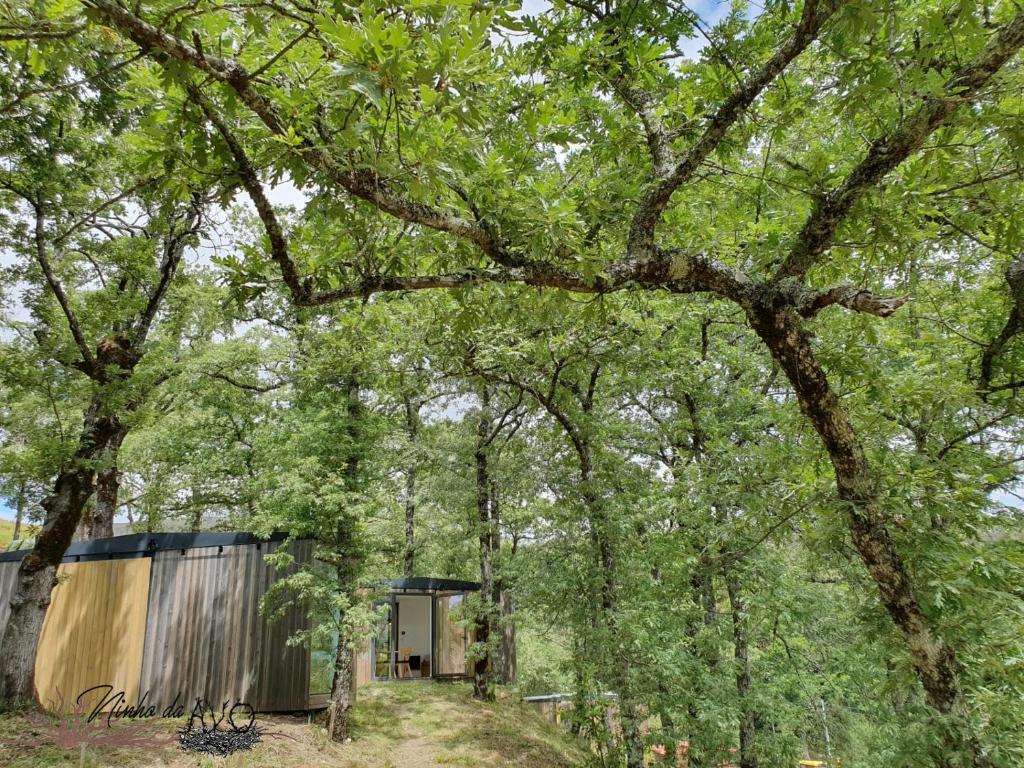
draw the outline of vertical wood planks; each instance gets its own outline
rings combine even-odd
[[[262,558],[278,545],[263,543],[258,550],[256,544],[156,552],[153,558],[153,574],[141,685],[161,708],[170,704],[176,694],[189,711],[200,696],[216,708],[241,700],[261,711],[302,710],[308,706],[309,652],[306,647],[287,647],[287,638],[305,625],[306,615],[303,605],[291,605],[281,620],[272,624],[259,613],[260,599],[279,576]],[[298,541],[290,546],[298,564],[312,557],[312,543]]]
[[[17,572],[21,562],[13,561],[8,562],[0,562],[0,636],[2,636],[6,623],[9,612],[9,607],[10,601],[13,595]]]
[[[150,563],[148,557],[67,564],[61,564],[41,634],[35,665],[36,695],[46,708],[72,710],[79,693],[94,686],[111,685],[114,693],[123,691],[127,702],[138,702],[149,587]],[[82,700],[87,712],[102,698],[99,694],[92,694]]]

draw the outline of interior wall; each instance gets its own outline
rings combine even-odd
[[[397,596],[396,600],[398,604],[398,641],[395,650],[400,652],[406,648],[412,648],[412,655],[429,656],[431,652],[430,596]]]

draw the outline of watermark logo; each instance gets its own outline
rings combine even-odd
[[[179,744],[183,751],[222,756],[226,756],[235,752],[249,750],[262,740],[264,729],[256,723],[255,712],[249,704],[237,700],[228,710],[227,706],[228,702],[224,702],[218,714],[207,704],[198,698],[187,723],[178,733]]]
[[[129,702],[123,691],[115,691],[112,685],[99,685],[80,692],[70,709],[59,689],[48,705],[49,712],[31,712],[27,716],[28,733],[5,743],[15,747],[55,746],[69,750],[104,749],[169,749],[175,744],[184,752],[223,756],[251,749],[263,740],[275,738],[293,738],[287,734],[271,730],[257,722],[255,711],[251,705],[238,699],[221,702],[219,709],[202,697],[193,698],[190,712],[185,705],[188,700],[179,692],[170,705],[162,709],[149,703],[149,691],[145,692],[136,704]],[[188,712],[188,720],[174,733],[151,720],[183,717]]]

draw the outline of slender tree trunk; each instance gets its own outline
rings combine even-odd
[[[734,574],[727,574],[726,584],[732,615],[732,622],[736,671],[736,686],[739,703],[740,720],[739,725],[740,768],[758,768],[755,741],[759,725],[759,719],[752,705],[750,693],[751,689],[751,680],[746,608],[743,601],[738,580]]]
[[[10,606],[10,613],[0,646],[0,708],[9,709],[35,704],[34,673],[35,654],[57,569],[80,521],[83,509],[93,493],[96,473],[94,467],[108,449],[111,440],[122,428],[116,416],[104,412],[101,400],[95,396],[86,412],[78,448],[70,467],[58,475],[52,491],[42,503],[47,518],[31,552],[21,561]]]
[[[497,481],[492,478],[489,495],[490,509],[490,518],[491,550],[494,563],[493,596],[492,601],[495,612],[495,630],[498,635],[492,659],[492,677],[497,684],[507,685],[514,683],[517,675],[516,660],[516,633],[513,595],[506,585],[503,573],[504,563],[502,557],[500,492]]]
[[[477,440],[474,456],[476,472],[476,496],[481,588],[480,593],[482,605],[475,623],[478,648],[474,663],[473,685],[475,698],[487,701],[494,700],[494,691],[490,677],[491,637],[495,619],[493,555],[493,540],[491,530],[491,479],[488,450],[492,427],[492,419],[489,388],[485,385],[481,391],[481,409],[478,424]]]
[[[194,533],[202,531],[203,511],[203,505],[195,504],[189,518],[189,530]]]
[[[703,557],[690,577],[690,597],[695,607],[700,613],[687,623],[685,633],[696,646],[696,655],[711,670],[717,669],[719,661],[716,651],[699,643],[698,638],[702,631],[714,625],[717,617],[714,590],[714,580]],[[705,699],[707,693],[702,686],[698,689],[691,688],[691,697],[687,704],[687,712],[691,726],[687,757],[689,768],[700,768],[703,764],[702,756],[694,750],[698,743],[693,732],[700,721],[699,703]]]
[[[21,538],[21,529],[24,518],[26,503],[26,481],[22,480],[20,484],[16,501],[16,513],[12,538],[15,542]]]
[[[415,495],[416,491],[417,470],[415,466],[410,465],[406,471],[405,504],[405,541],[403,563],[403,572],[406,579],[415,576],[415,527],[416,505]]]
[[[350,712],[356,701],[356,693],[354,669],[354,655],[347,638],[340,636],[334,667],[335,675],[330,696],[331,700],[328,719],[328,735],[333,742],[344,742],[349,736],[349,720]]]
[[[625,751],[627,768],[643,768],[643,742],[640,726],[643,719],[638,705],[632,696],[632,673],[630,661],[625,654],[617,653],[613,649],[618,647],[619,628],[618,619],[618,580],[617,563],[612,542],[609,519],[604,503],[593,487],[593,462],[589,440],[583,437],[576,445],[580,462],[582,495],[590,519],[591,537],[597,556],[597,563],[602,576],[600,600],[601,604],[601,620],[607,635],[608,647],[605,652],[611,654],[611,672],[618,697],[619,719]]]
[[[328,718],[328,732],[332,741],[343,742],[348,738],[350,711],[356,700],[356,684],[354,672],[354,659],[351,639],[346,635],[343,615],[339,624],[339,639],[334,668],[335,673],[331,691]],[[356,518],[346,510],[340,510],[333,543],[336,558],[335,573],[338,589],[347,592],[350,604],[354,604],[357,599],[356,586],[362,562],[356,537]],[[361,455],[361,432],[362,408],[357,377],[354,373],[348,379],[348,397],[346,430],[348,434],[350,450],[345,462],[346,484],[348,493],[354,493],[358,487],[358,478]]]
[[[501,616],[501,639],[500,662],[496,671],[497,682],[504,685],[514,684],[517,680],[517,636],[516,632],[514,598],[511,590],[503,589],[500,596]]]
[[[415,575],[415,529],[416,507],[416,490],[418,463],[416,452],[418,448],[417,442],[419,431],[419,417],[420,403],[407,393],[403,391],[403,401],[407,436],[409,443],[409,456],[406,471],[405,500],[405,540],[403,569],[405,577],[410,578]]]
[[[968,751],[974,766],[987,766],[991,763],[972,734],[954,651],[932,628],[920,607],[910,576],[886,528],[882,502],[861,444],[844,406],[831,388],[824,371],[816,358],[801,320],[791,308],[756,305],[748,311],[751,324],[785,372],[796,393],[802,411],[815,428],[827,450],[833,465],[839,498],[847,503],[847,522],[853,543],[879,591],[882,603],[903,637],[914,667],[925,690],[928,703],[937,711],[960,721],[961,736],[952,738]]]

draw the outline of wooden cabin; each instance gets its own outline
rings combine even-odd
[[[288,646],[288,638],[308,626],[307,610],[300,603],[288,607],[282,619],[272,622],[259,614],[260,601],[274,583],[313,559],[313,542],[304,540],[286,542],[284,533],[263,540],[252,533],[141,533],[73,543],[62,561],[38,646],[35,670],[36,697],[45,709],[89,712],[106,697],[124,693],[122,700],[109,702],[103,711],[130,706],[154,707],[157,714],[179,706],[189,713],[198,697],[219,708],[223,702],[244,701],[260,712],[296,711],[326,707],[333,675],[337,637],[325,647]],[[385,617],[356,656],[356,683],[424,678],[459,679],[469,676],[467,653],[473,637],[464,608],[468,595],[480,587],[474,582],[414,577],[390,582],[378,604],[385,607]],[[29,549],[0,553],[0,636],[6,623],[18,568]],[[286,546],[295,563],[283,573],[265,562],[264,557]]]
[[[199,697],[219,708],[223,702],[243,701],[262,712],[304,710],[310,707],[310,652],[307,648],[287,646],[287,638],[305,626],[306,613],[300,605],[290,607],[281,620],[271,623],[259,614],[259,603],[267,589],[283,575],[264,561],[264,556],[285,545],[296,560],[295,568],[312,558],[312,541],[285,542],[283,533],[265,540],[249,533],[159,533],[130,535],[73,543],[64,557],[42,631],[35,666],[36,697],[46,709],[90,712],[108,693],[96,686],[111,686],[109,695],[124,694],[122,705],[154,707],[157,714],[180,705],[189,713]],[[6,623],[17,571],[28,550],[0,553],[0,635]]]

